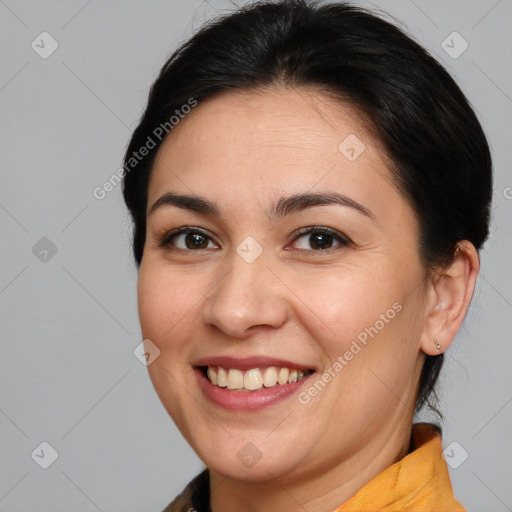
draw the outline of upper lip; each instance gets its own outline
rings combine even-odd
[[[226,356],[213,356],[211,357],[205,357],[196,361],[192,366],[196,367],[205,366],[220,366],[224,368],[231,369],[247,370],[262,367],[282,367],[299,370],[312,370],[311,366],[309,366],[283,359],[272,358],[261,356],[253,356],[241,358],[238,358]]]

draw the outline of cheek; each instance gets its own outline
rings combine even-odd
[[[403,304],[406,296],[404,282],[395,277],[383,280],[383,272],[373,273],[368,267],[366,273],[356,275],[356,272],[331,272],[330,277],[304,280],[297,283],[297,295],[302,301],[296,301],[296,311],[301,311],[300,322],[307,328],[314,344],[318,344],[324,358],[323,371],[304,388],[299,398],[319,431],[330,432],[325,438],[324,450],[328,451],[333,437],[344,436],[348,439],[353,439],[353,446],[358,446],[373,435],[392,414],[405,403],[409,403],[409,390],[413,389],[413,374],[417,352],[413,343],[408,343],[406,329],[415,310]],[[342,419],[339,423],[325,425],[325,410],[330,410],[329,416]],[[361,438],[354,438],[355,433]]]
[[[326,278],[298,282],[297,295],[304,302],[297,305],[296,311],[301,311],[300,321],[306,328],[323,355],[325,377],[332,378],[333,384],[324,396],[326,400],[332,400],[332,406],[345,410],[359,411],[361,404],[367,404],[360,413],[371,416],[371,411],[396,405],[396,397],[401,395],[412,379],[418,352],[415,340],[415,328],[411,328],[417,321],[417,309],[406,291],[407,287],[404,282],[396,278],[383,279],[384,274],[374,275],[369,271],[362,276],[350,275],[346,272]]]
[[[336,270],[319,274],[315,277],[309,276],[307,280],[295,280],[297,297],[301,300],[296,305],[301,312],[301,321],[308,325],[318,343],[323,339],[324,350],[331,358],[344,353],[350,346],[353,340],[364,341],[390,330],[392,324],[396,324],[399,319],[401,307],[399,288],[394,281],[387,282],[372,275],[370,270],[360,273]]]
[[[184,337],[182,332],[190,332],[192,322],[197,315],[193,312],[197,309],[197,304],[201,295],[199,290],[182,275],[161,268],[156,264],[148,264],[147,266],[141,265],[138,279],[137,290],[139,318],[143,337],[149,339],[158,346],[162,352],[175,351]]]

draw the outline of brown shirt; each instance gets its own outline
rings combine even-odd
[[[210,500],[209,477],[208,469],[206,469],[193,479],[187,486],[162,512],[209,512],[210,508],[209,504]]]

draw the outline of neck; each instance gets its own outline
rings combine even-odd
[[[210,468],[210,491],[212,512],[237,512],[241,510],[249,512],[268,512],[268,510],[278,510],[284,512],[296,512],[299,508],[308,512],[331,512],[344,503],[362,487],[385,469],[402,459],[409,452],[412,417],[407,413],[399,422],[391,422],[391,427],[379,433],[360,451],[352,457],[322,472],[318,472],[297,478],[291,475],[262,482],[247,482],[236,480],[230,476],[225,477]]]

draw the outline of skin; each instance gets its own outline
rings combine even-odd
[[[439,353],[432,340],[437,339],[444,350],[450,345],[463,320],[473,292],[479,264],[477,252],[469,242],[463,241],[451,267],[428,274],[420,261],[417,223],[413,210],[393,182],[384,151],[365,128],[355,110],[315,90],[276,87],[267,90],[224,93],[199,104],[167,137],[158,152],[148,190],[148,213],[157,199],[167,192],[198,195],[218,204],[220,217],[171,206],[160,207],[147,216],[147,234],[138,282],[138,304],[143,337],[152,341],[162,352],[148,369],[157,394],[187,441],[210,469],[212,511],[306,510],[329,512],[346,501],[368,481],[407,454],[418,381],[425,355]],[[262,355],[277,357],[307,365],[321,376],[366,328],[373,325],[397,302],[402,308],[308,404],[300,404],[295,395],[265,409],[247,412],[226,410],[207,400],[191,367],[201,357],[220,355],[239,357]],[[301,192],[339,192],[371,210],[371,218],[347,206],[333,205],[314,206],[277,219],[269,215],[270,205],[278,199]],[[158,242],[167,231],[188,225],[207,231],[203,249],[187,249],[185,235],[175,237],[165,248]],[[327,226],[352,240],[348,245],[327,236],[328,250],[320,250],[310,234],[298,236],[293,232],[307,226]],[[337,147],[350,134],[355,134],[367,147],[355,161],[349,161]],[[245,262],[235,249],[249,235],[263,247],[263,253],[252,263]],[[236,453],[250,441],[261,453],[261,459],[251,468],[241,463]]]

